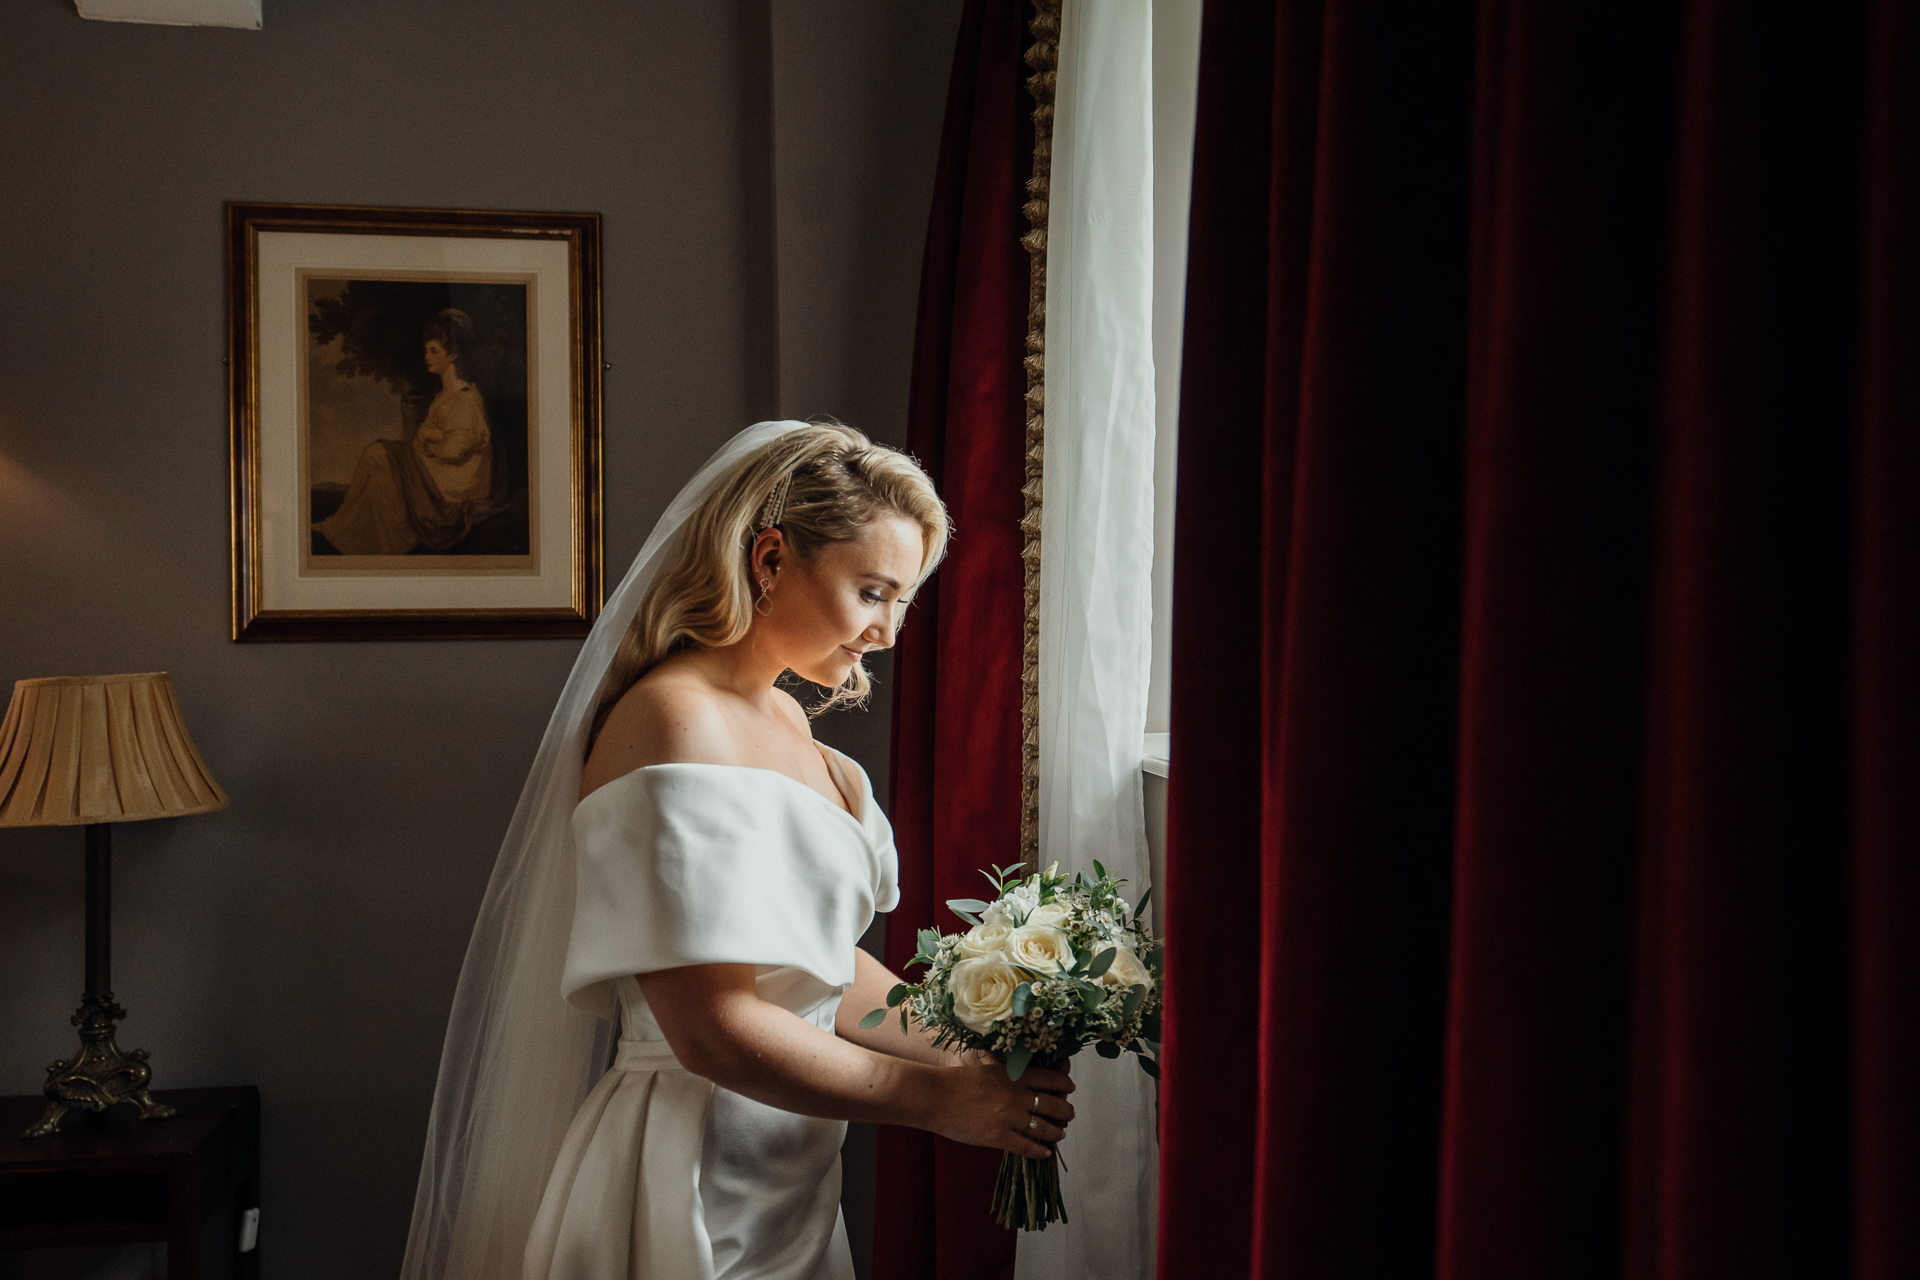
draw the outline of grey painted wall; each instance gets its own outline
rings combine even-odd
[[[832,412],[889,440],[900,434],[919,256],[958,4],[525,0],[270,0],[261,33],[83,23],[62,0],[12,0],[0,12],[0,679],[168,669],[203,754],[234,800],[222,815],[123,825],[116,834],[115,989],[131,1011],[123,1042],[152,1050],[158,1087],[256,1082],[265,1105],[263,1258],[272,1279],[393,1275],[402,1249],[447,1003],[493,855],[576,644],[558,641],[245,645],[229,643],[222,209],[226,199],[599,211],[605,219],[606,557],[615,576],[692,467],[739,425],[779,413]],[[0,1093],[33,1093],[50,1058],[67,1052],[81,976],[80,843],[77,831],[0,830]],[[874,710],[821,725],[821,735],[860,756],[885,791],[885,671]],[[850,1169],[850,1226],[861,1235],[872,1173]]]

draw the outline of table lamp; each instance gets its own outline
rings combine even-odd
[[[153,1100],[148,1093],[151,1074],[146,1050],[122,1051],[115,1042],[115,1022],[128,1015],[115,1001],[110,982],[110,929],[111,823],[212,812],[230,804],[190,741],[167,674],[144,674],[23,680],[17,683],[0,730],[0,826],[86,825],[85,995],[70,1023],[79,1028],[80,1050],[73,1058],[55,1061],[48,1069],[45,1113],[23,1136],[31,1139],[53,1133],[71,1108],[100,1111],[119,1103],[133,1103],[147,1120],[173,1115],[173,1109]]]

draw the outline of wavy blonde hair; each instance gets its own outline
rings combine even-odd
[[[686,523],[673,556],[650,587],[618,648],[602,687],[588,742],[589,751],[616,702],[648,671],[671,653],[689,647],[722,648],[739,642],[748,632],[755,598],[749,563],[753,542],[766,527],[778,528],[797,556],[811,560],[829,543],[850,541],[875,519],[892,513],[915,522],[923,533],[923,558],[916,584],[925,580],[944,554],[949,531],[948,515],[929,478],[909,455],[873,442],[856,429],[826,420],[789,432],[741,461]],[[808,714],[865,702],[872,686],[863,665],[856,663],[846,679]],[[772,526],[763,522],[783,484],[786,502]]]

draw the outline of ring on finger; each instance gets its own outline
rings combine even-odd
[[[1028,1132],[1032,1132],[1035,1128],[1037,1123],[1037,1115],[1031,1114],[1026,1128]]]
[[[1033,1096],[1033,1101],[1030,1109],[1030,1113],[1037,1113],[1040,1105],[1041,1098],[1039,1093],[1035,1092]]]

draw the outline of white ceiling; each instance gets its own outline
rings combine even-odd
[[[261,0],[74,0],[80,17],[93,20],[191,26],[214,26],[259,30],[262,25]]]

